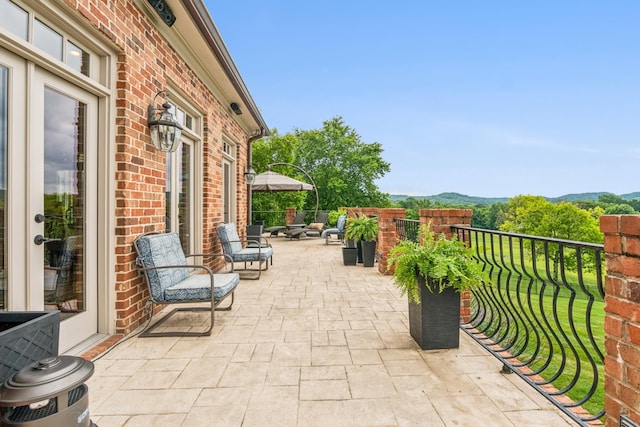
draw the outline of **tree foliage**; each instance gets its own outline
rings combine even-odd
[[[276,163],[283,163],[296,164],[296,155],[299,145],[298,139],[292,134],[279,135],[275,128],[269,138],[263,138],[252,143],[252,165],[257,174],[267,171],[269,165]],[[299,192],[252,192],[252,211],[274,211],[283,210],[287,207],[303,208],[307,197],[307,191]],[[284,166],[274,166],[273,171],[308,183],[308,179],[295,168]],[[315,208],[315,197],[314,199],[312,208]]]
[[[275,130],[270,137],[254,142],[252,151],[254,168],[259,172],[266,170],[268,165],[277,162],[290,163],[300,167],[311,176],[317,187],[320,210],[335,210],[341,207],[384,207],[390,205],[388,194],[381,192],[374,182],[390,171],[390,165],[382,159],[383,148],[378,142],[365,143],[354,129],[346,125],[340,116],[324,122],[321,129],[306,130],[296,129],[291,133],[280,135]],[[295,193],[254,193],[253,210],[281,210],[287,207],[315,209],[315,193],[305,192],[296,196]],[[271,170],[308,182],[296,169],[280,166]]]
[[[499,229],[505,231],[565,240],[596,243],[603,244],[603,236],[599,229],[599,224],[596,216],[591,212],[580,208],[574,204],[569,202],[551,203],[540,196],[520,195],[509,200],[506,215],[506,219]],[[560,246],[556,244],[544,245],[536,245],[537,254],[541,254],[546,251],[552,261],[554,277],[558,275],[560,258]],[[575,269],[577,262],[575,257],[565,254],[564,261],[565,267],[569,269]],[[586,267],[592,264],[593,260],[586,257],[582,260]]]

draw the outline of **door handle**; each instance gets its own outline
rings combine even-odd
[[[34,237],[34,243],[37,245],[41,245],[44,243],[52,242],[55,241],[59,241],[63,239],[55,238],[47,238],[39,234]]]

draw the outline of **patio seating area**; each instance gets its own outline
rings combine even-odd
[[[343,265],[340,245],[327,245],[321,237],[297,240],[274,238],[269,240],[279,261],[263,273],[259,280],[242,280],[235,292],[235,301],[232,311],[218,312],[212,335],[203,337],[133,338],[124,342],[95,362],[95,373],[88,382],[91,418],[99,427],[122,426],[454,426],[571,426],[576,424],[515,375],[500,374],[501,363],[461,332],[461,347],[455,350],[422,351],[410,336],[407,327],[407,301],[394,286],[391,277],[379,274],[377,269]],[[160,328],[187,330],[194,326],[206,329],[210,318],[206,313],[178,313]]]

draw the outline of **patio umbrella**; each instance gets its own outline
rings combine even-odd
[[[280,174],[272,171],[267,171],[255,176],[255,180],[251,187],[252,191],[262,192],[273,191],[310,191],[314,190],[314,186]]]
[[[257,192],[282,191],[314,191],[316,196],[316,206],[314,214],[314,221],[317,216],[319,201],[317,190],[315,186],[280,174],[269,170],[255,176],[254,182],[251,186],[251,190]],[[310,176],[301,170],[309,179],[313,182]]]

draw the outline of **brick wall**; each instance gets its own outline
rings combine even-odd
[[[600,227],[605,236],[606,270],[605,285],[605,405],[607,426],[619,426],[620,415],[624,415],[633,421],[640,424],[640,215],[608,215],[600,217]]]
[[[193,106],[203,112],[202,168],[203,220],[203,251],[207,252],[220,249],[215,237],[215,225],[222,221],[222,140],[223,134],[236,144],[237,162],[236,176],[238,228],[242,230],[247,222],[247,187],[244,183],[243,171],[247,161],[247,135],[191,68],[163,37],[162,30],[155,27],[132,1],[122,0],[116,1],[68,0],[66,1],[121,50],[116,58],[117,72],[115,84],[116,126],[116,177],[116,281],[114,285],[116,297],[116,332],[127,334],[146,320],[143,309],[147,296],[146,287],[135,266],[132,242],[137,235],[147,231],[165,230],[165,164],[166,154],[155,150],[151,142],[147,125],[147,107],[157,92],[175,88]]]

